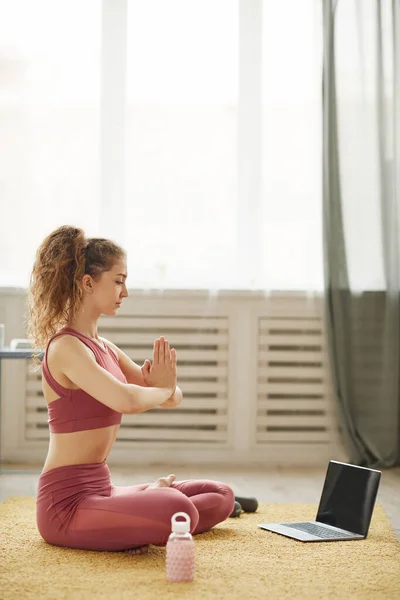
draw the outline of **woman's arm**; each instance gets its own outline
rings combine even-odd
[[[170,397],[167,401],[160,405],[160,408],[176,408],[182,402],[183,396],[181,389],[177,386],[176,386],[174,394]]]
[[[142,368],[130,359],[131,358],[117,346],[115,344],[104,338],[100,338],[114,351],[118,358],[120,366],[128,382],[134,384],[145,387],[149,387],[148,386],[144,378]],[[183,396],[181,389],[177,385],[174,392],[174,393],[166,402],[160,405],[160,408],[175,408],[182,402]]]
[[[164,404],[171,396],[175,387],[175,379],[166,374],[159,387],[143,387],[139,385],[119,382],[114,376],[98,365],[92,352],[74,336],[65,335],[53,341],[49,348],[49,352],[53,364],[57,366],[74,384],[107,406],[123,414],[131,414],[146,411]]]
[[[101,337],[100,339],[104,341],[111,349],[117,355],[121,369],[124,374],[126,378],[128,383],[139,385],[139,386],[148,387],[144,380],[142,372],[141,367],[131,360],[129,356],[125,353],[113,343],[106,339]]]

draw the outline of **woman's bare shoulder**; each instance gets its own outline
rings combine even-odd
[[[54,338],[50,343],[48,347],[48,356],[52,355],[51,356],[55,358],[62,358],[66,352],[72,352],[77,353],[81,356],[92,356],[93,354],[76,336],[65,333]]]

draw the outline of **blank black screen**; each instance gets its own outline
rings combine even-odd
[[[327,472],[316,520],[331,525],[366,536],[368,531],[378,489],[381,473],[378,471],[334,461],[330,461]]]

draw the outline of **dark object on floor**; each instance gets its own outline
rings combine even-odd
[[[244,512],[256,512],[258,507],[258,502],[256,498],[254,497],[241,497],[235,496],[235,501],[239,503],[241,506]]]
[[[230,513],[230,518],[233,518],[240,517],[240,515],[242,511],[242,507],[240,503],[236,501],[235,500],[234,508],[231,514]]]

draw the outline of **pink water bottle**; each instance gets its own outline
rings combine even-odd
[[[171,517],[172,531],[168,539],[166,549],[166,567],[167,579],[172,582],[189,582],[194,580],[195,560],[195,546],[193,538],[190,532],[190,519],[189,515],[183,512],[177,512]],[[186,521],[177,521],[178,516],[184,517]]]

